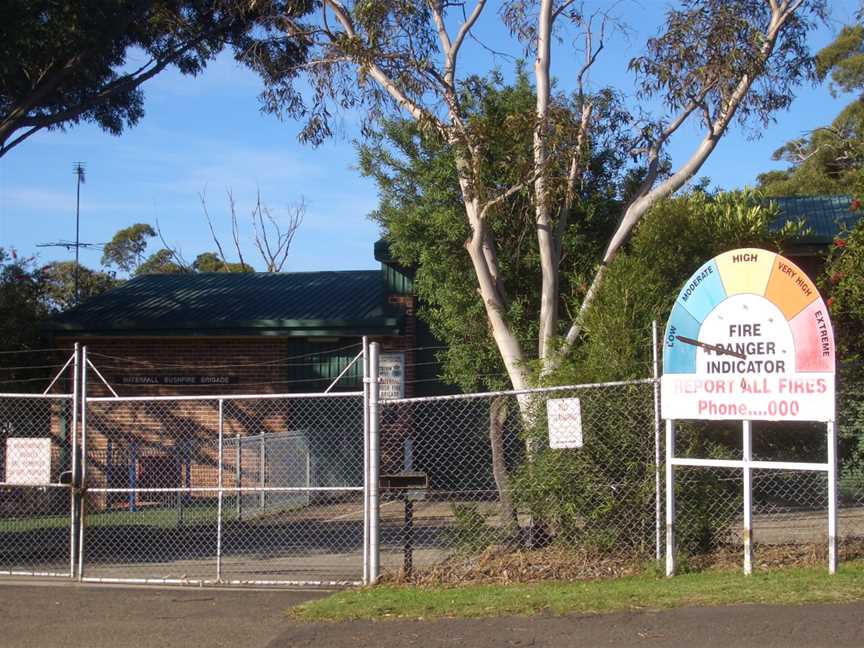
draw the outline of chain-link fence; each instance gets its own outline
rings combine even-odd
[[[372,533],[369,520],[377,518],[381,569],[385,575],[446,580],[476,578],[509,579],[602,576],[624,573],[653,559],[664,548],[658,538],[665,496],[657,481],[665,451],[657,428],[656,381],[651,380],[383,401],[375,427],[382,487],[378,510],[371,509],[366,419],[371,413],[363,394],[92,397],[28,394],[0,394],[0,574],[76,575],[91,581],[290,584],[359,582],[370,562],[364,539]],[[827,544],[828,477],[825,472],[753,469],[753,553],[757,565],[823,559]],[[677,544],[684,560],[715,560],[724,554],[740,563],[743,519],[742,469],[677,466],[676,470]],[[864,547],[864,482],[857,435],[847,428],[839,450],[840,559],[861,555]],[[753,422],[753,459],[824,463],[827,449],[823,425]],[[686,458],[742,459],[740,422],[679,422],[675,455]],[[79,436],[74,435],[76,412],[80,414]],[[77,462],[79,479],[69,478]]]
[[[380,509],[382,568],[395,572],[452,566],[457,572],[486,551],[504,553],[528,547],[558,546],[601,554],[653,557],[656,527],[654,393],[652,380],[538,390],[383,402],[380,427],[382,473],[419,472],[428,477],[428,490],[384,490]],[[549,430],[559,430],[563,447],[550,447]]]
[[[60,473],[71,469],[73,448],[72,430],[73,400],[71,395],[0,395],[0,542],[0,573],[12,575],[65,576],[71,575],[70,552],[70,494],[67,488],[60,486]]]

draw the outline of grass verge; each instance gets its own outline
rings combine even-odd
[[[300,621],[338,621],[364,619],[375,620],[400,618],[421,619],[441,617],[474,617],[508,615],[587,613],[662,609],[683,606],[705,606],[753,603],[790,604],[847,602],[864,599],[864,561],[844,563],[836,576],[829,576],[824,568],[798,568],[780,569],[747,577],[734,572],[708,572],[683,574],[670,579],[647,574],[613,580],[515,585],[483,585],[446,588],[424,588],[405,586],[384,586],[339,592],[327,598],[310,602],[292,609],[290,615]]]

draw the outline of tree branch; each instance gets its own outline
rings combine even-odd
[[[205,218],[208,224],[212,239],[217,248],[218,254],[223,264],[223,268],[227,271],[228,267],[228,263],[220,241],[216,235],[212,220],[209,214],[206,201],[206,189],[199,193],[199,198]]]
[[[568,331],[562,351],[556,363],[570,350],[581,332],[582,319],[595,298],[609,264],[614,260],[635,226],[651,206],[675,192],[694,176],[717,145],[754,81],[756,74],[744,73],[714,119],[706,125],[706,132],[702,140],[683,165],[657,187],[650,188],[656,178],[656,165],[650,183],[643,183],[644,191],[633,200],[626,210],[607,247],[600,265],[584,298],[576,318]],[[803,0],[799,0],[791,5],[784,4],[775,11],[772,5],[772,16],[756,61],[755,69],[760,70],[773,51],[779,32],[792,13],[801,5]],[[661,147],[699,105],[707,93],[707,88],[697,100],[692,101],[664,131],[660,138],[648,150],[653,165],[657,164]]]

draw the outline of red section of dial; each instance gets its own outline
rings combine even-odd
[[[835,360],[834,337],[827,307],[820,297],[814,301],[805,308],[789,322],[796,345],[796,363],[798,371],[834,372]]]

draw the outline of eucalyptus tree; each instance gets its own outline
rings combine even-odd
[[[816,55],[816,77],[823,82],[828,81],[831,95],[852,94],[853,98],[839,113],[830,124],[817,126],[803,136],[787,142],[773,154],[773,159],[789,162],[788,169],[767,172],[758,177],[760,188],[770,195],[822,195],[855,194],[859,201],[864,189],[864,6],[857,12],[853,22],[843,27],[833,41]]]
[[[795,85],[810,76],[814,65],[806,44],[808,31],[825,10],[824,0],[683,0],[667,11],[660,33],[646,42],[644,52],[630,62],[640,90],[629,152],[642,168],[639,183],[621,209],[617,224],[583,299],[563,322],[560,284],[561,232],[572,212],[594,141],[596,99],[588,84],[609,36],[610,17],[571,0],[510,0],[499,5],[480,0],[469,4],[433,0],[410,2],[403,0],[322,0],[311,20],[288,16],[272,21],[245,59],[262,74],[266,84],[262,97],[264,109],[305,120],[300,139],[318,144],[332,134],[334,113],[351,110],[363,114],[367,126],[379,118],[396,114],[413,119],[421,128],[445,141],[454,160],[468,235],[464,245],[491,333],[513,388],[525,388],[530,382],[525,340],[520,340],[507,316],[508,289],[501,272],[498,245],[491,224],[513,196],[528,195],[534,207],[533,227],[541,274],[536,346],[542,373],[554,370],[580,337],[581,317],[598,293],[606,270],[649,208],[681,187],[699,171],[734,121],[760,129],[791,103]],[[503,187],[489,182],[487,144],[473,122],[459,87],[466,78],[459,64],[467,43],[480,38],[480,21],[501,19],[532,59],[536,102],[529,128],[532,135],[532,162],[520,178]],[[555,118],[552,58],[568,68],[579,98],[572,127],[563,130]],[[300,65],[274,65],[269,42],[277,36],[299,39],[306,49],[306,60]],[[672,166],[668,151],[670,140],[698,128],[701,132],[683,163]],[[648,118],[648,106],[662,104],[661,114]]]
[[[238,59],[242,59],[256,25],[274,15],[298,16],[312,9],[312,0],[78,0],[69,3],[55,0],[4,0],[0,5],[0,157],[42,129],[60,129],[82,122],[94,123],[111,134],[119,134],[127,126],[135,125],[144,114],[142,84],[172,65],[184,75],[197,75],[225,46],[232,46]],[[303,47],[296,42],[273,45],[274,58],[290,64],[303,59]]]

